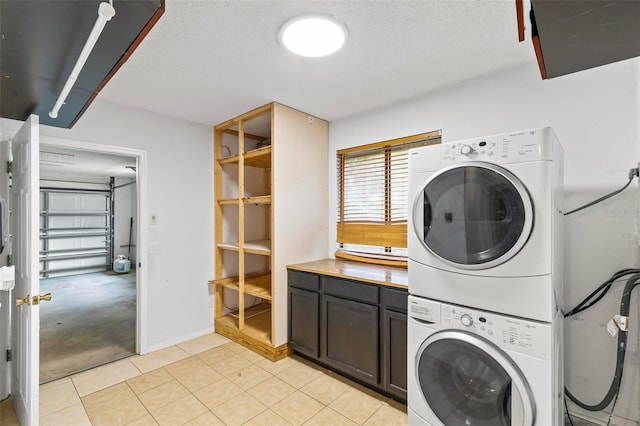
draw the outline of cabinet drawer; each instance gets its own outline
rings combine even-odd
[[[389,288],[382,288],[382,304],[388,309],[396,311],[405,313],[407,312],[408,294],[408,290],[403,289]]]
[[[348,280],[329,277],[323,277],[323,285],[324,293],[335,296],[371,304],[379,304],[379,286],[375,285],[366,284]]]
[[[290,270],[288,270],[288,286],[311,291],[319,291],[320,285],[320,278],[318,275]]]

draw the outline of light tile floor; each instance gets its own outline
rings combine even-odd
[[[219,335],[211,334],[143,356],[136,356],[40,386],[40,422],[41,426],[109,425],[268,425],[407,425],[406,406],[295,356],[272,362]],[[2,425],[11,425],[9,413],[4,413]]]

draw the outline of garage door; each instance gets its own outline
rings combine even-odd
[[[111,269],[113,228],[112,221],[112,198],[109,190],[81,190],[41,188],[40,197],[41,214],[40,223],[40,277],[49,277],[101,271]]]

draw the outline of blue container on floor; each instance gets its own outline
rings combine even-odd
[[[113,271],[117,273],[128,273],[130,270],[130,260],[122,258],[119,257],[119,258],[114,261],[113,266]]]

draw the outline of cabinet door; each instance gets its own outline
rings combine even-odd
[[[290,347],[299,352],[315,359],[319,359],[319,322],[320,298],[318,293],[300,289],[289,287],[289,323],[288,338]]]
[[[386,390],[391,394],[406,401],[407,394],[407,315],[403,313],[385,310],[383,315],[384,327],[384,340],[383,344],[384,350],[384,365],[383,369],[385,373],[384,384]]]
[[[379,385],[379,308],[376,306],[335,297],[324,294],[323,300],[321,332],[322,330],[321,360],[327,364],[353,377],[374,385]]]

